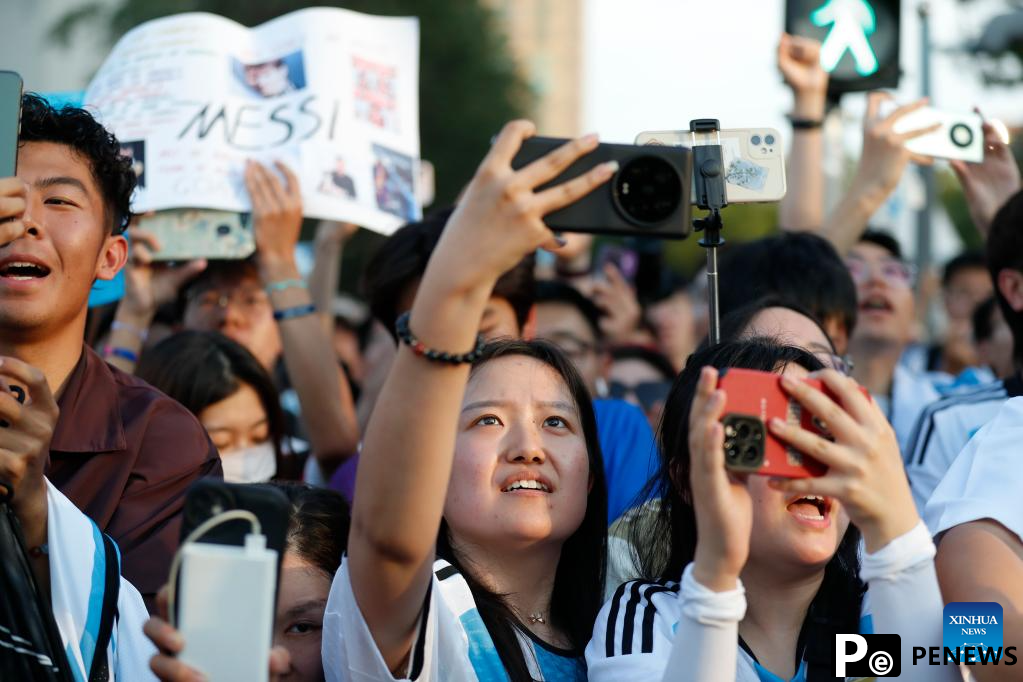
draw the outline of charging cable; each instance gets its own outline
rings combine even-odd
[[[265,547],[265,538],[262,534],[261,525],[256,515],[250,511],[237,509],[225,511],[215,515],[198,526],[184,539],[174,557],[170,568],[168,594],[168,619],[173,627],[177,627],[175,606],[178,575],[183,555],[182,550],[188,545],[195,542],[211,530],[224,523],[235,520],[241,520],[248,521],[251,527],[251,533],[246,538],[246,549],[253,546],[253,542],[258,543]]]

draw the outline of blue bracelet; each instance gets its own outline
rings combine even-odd
[[[110,346],[104,346],[103,355],[108,358],[113,357],[117,357],[128,361],[134,363],[138,361],[138,354],[126,348]]]
[[[312,303],[273,311],[273,318],[277,321],[282,321],[305,316],[316,313],[316,308]]]
[[[266,293],[272,293],[285,290],[291,288],[307,288],[307,285],[305,281],[301,279],[288,279],[280,281],[273,282],[265,286]]]

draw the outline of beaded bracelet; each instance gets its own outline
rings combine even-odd
[[[316,313],[316,307],[312,303],[278,310],[274,310],[273,315],[274,320],[281,321],[302,317]]]
[[[396,332],[400,340],[411,348],[417,356],[426,358],[427,360],[455,365],[460,364],[472,364],[481,356],[485,343],[483,336],[478,333],[475,348],[468,353],[455,354],[428,348],[413,335],[409,327],[410,313],[406,311],[396,321]]]
[[[300,288],[304,289],[308,287],[305,281],[301,279],[288,279],[270,283],[265,286],[266,293],[270,294],[292,288]]]
[[[138,354],[126,348],[110,346],[109,345],[104,347],[103,354],[105,358],[115,357],[123,359],[133,363],[138,362]]]

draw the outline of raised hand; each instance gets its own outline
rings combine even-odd
[[[793,115],[803,118],[818,119],[823,117],[829,76],[820,63],[821,42],[805,37],[783,34],[777,48],[777,64],[785,82],[793,91],[795,99]]]
[[[1004,142],[996,129],[986,121],[983,125],[985,151],[983,162],[975,164],[953,159],[950,164],[959,180],[966,198],[972,220],[980,233],[986,237],[992,220],[997,212],[1021,187],[1021,178],[1019,169],[1008,145]]]
[[[24,226],[22,219],[27,206],[27,188],[25,182],[16,177],[0,179],[0,245],[6,244],[19,238],[24,233]]]
[[[843,504],[851,520],[862,531],[868,552],[875,552],[917,525],[919,516],[914,505],[895,433],[877,404],[862,393],[854,380],[833,370],[823,370],[810,375],[821,380],[836,397],[837,402],[821,391],[802,381],[782,376],[782,387],[806,409],[826,424],[834,440],[828,440],[799,426],[775,418],[769,425],[771,432],[798,450],[830,467],[824,476],[804,479],[772,479],[768,485],[785,493],[822,495],[836,498]]]
[[[730,473],[725,467],[723,426],[720,421],[726,401],[725,391],[717,389],[718,371],[706,366],[702,371],[691,409],[689,422],[690,482],[697,525],[697,545],[694,556],[693,577],[703,586],[715,591],[735,590],[738,577],[748,558],[752,523],[752,501],[746,486],[746,476]]]
[[[605,280],[596,280],[593,284],[591,297],[604,314],[600,319],[600,326],[606,338],[612,343],[626,343],[631,335],[638,328],[642,315],[642,310],[633,289],[613,263],[607,263],[604,268]]]
[[[27,546],[36,546],[46,543],[47,531],[47,504],[44,471],[49,459],[49,447],[59,414],[59,409],[44,374],[40,370],[12,357],[1,357],[0,362],[0,454],[0,479],[14,487],[12,505],[22,524]]]
[[[129,227],[127,233],[131,246],[129,262],[125,276],[125,294],[124,301],[125,311],[134,315],[151,317],[159,306],[174,301],[182,287],[206,268],[208,262],[204,259],[197,259],[175,266],[154,261],[153,254],[161,250],[162,246],[157,236],[151,232],[133,225]]]
[[[586,136],[570,142],[516,171],[510,165],[524,140],[535,133],[535,127],[531,122],[519,120],[506,125],[483,161],[450,219],[428,268],[427,277],[432,269],[444,273],[458,286],[471,287],[490,283],[512,268],[525,256],[540,247],[557,250],[559,242],[543,222],[543,216],[576,201],[609,179],[617,169],[616,162],[602,163],[579,177],[539,192],[533,191],[539,186],[553,179],[575,161],[593,150],[598,144],[596,136]]]
[[[875,187],[886,197],[898,184],[908,163],[912,162],[921,165],[931,165],[934,159],[910,152],[905,145],[907,141],[930,133],[940,128],[939,124],[900,133],[894,131],[895,126],[902,117],[926,106],[928,102],[924,99],[899,107],[886,116],[879,116],[881,104],[889,96],[880,92],[872,92],[868,97],[868,105],[864,123],[863,145],[861,157],[854,182]]]
[[[299,238],[302,222],[302,201],[299,181],[291,169],[281,162],[275,162],[275,167],[284,178],[283,184],[272,169],[250,159],[245,168],[245,180],[252,202],[253,231],[259,260],[263,264],[281,261],[289,262],[294,260],[294,250]]]

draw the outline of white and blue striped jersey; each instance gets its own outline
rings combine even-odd
[[[332,584],[324,617],[322,644],[322,655],[326,679],[330,682],[390,682],[396,679],[423,682],[507,682],[509,678],[464,578],[454,567],[444,560],[434,562],[434,573],[405,676],[398,679],[389,671],[362,615],[352,589],[346,560],[342,562]],[[519,642],[532,677],[537,681],[562,682],[587,682],[583,653],[556,649],[520,629]]]
[[[679,598],[680,582],[653,582],[636,580],[621,585],[599,614],[592,639],[586,650],[590,679],[594,682],[611,682],[615,680],[662,681],[682,615]],[[785,681],[762,666],[740,637],[738,641],[736,682],[807,682],[807,663],[802,659],[794,676]],[[872,634],[873,628],[868,601],[865,596],[860,623],[860,634]]]
[[[1008,399],[1023,394],[1023,379],[1018,373],[1007,379],[998,381],[967,391],[950,395],[928,406],[921,415],[914,428],[909,447],[904,453],[907,473],[917,508],[922,513],[928,500],[954,460],[974,435],[991,420]]]

